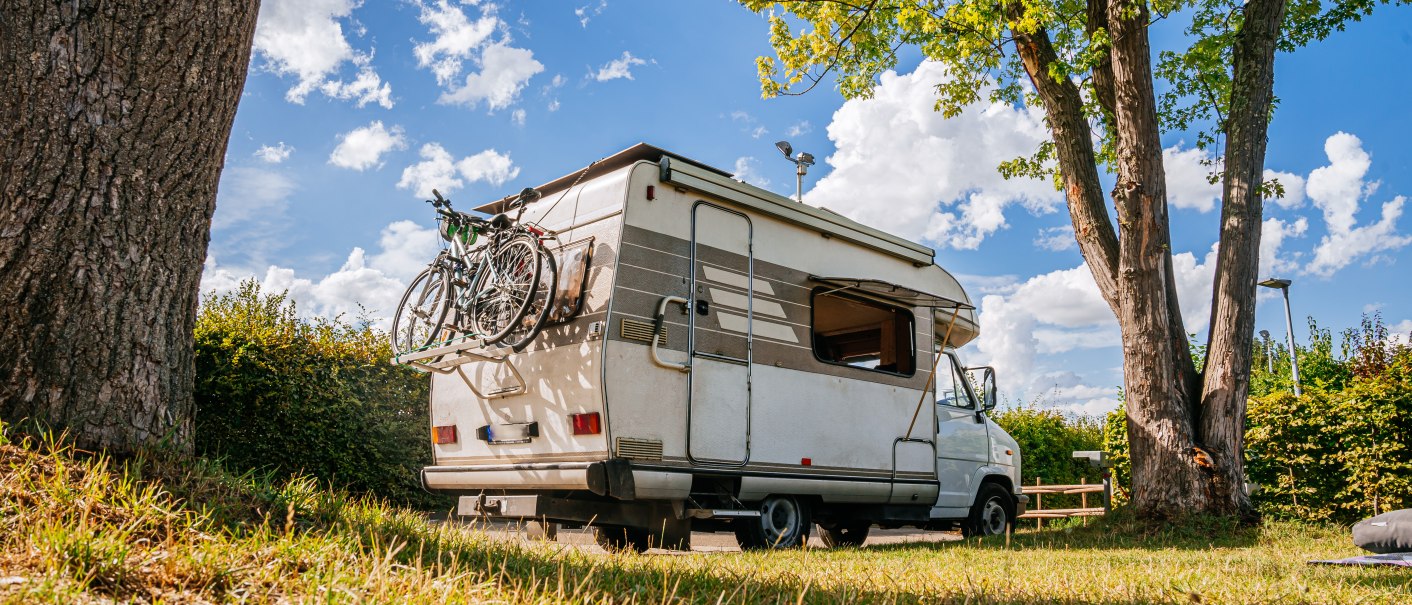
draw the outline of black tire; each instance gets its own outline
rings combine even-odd
[[[820,525],[820,537],[824,544],[830,548],[849,547],[857,547],[862,545],[869,534],[872,524],[867,521],[849,521],[832,524],[828,526]]]
[[[445,272],[441,268],[433,266],[424,270],[411,281],[400,302],[393,320],[391,331],[392,346],[395,354],[421,349],[437,341],[443,332],[444,322],[450,305],[451,291],[450,283]]]
[[[649,531],[643,528],[616,526],[594,526],[594,537],[598,545],[610,553],[628,552],[645,553],[649,547]]]
[[[527,235],[517,234],[488,251],[483,262],[488,265],[478,270],[472,288],[470,307],[471,326],[486,344],[498,343],[510,333],[528,310],[538,287],[541,264],[539,260],[541,247],[537,240]]]
[[[962,525],[962,532],[964,537],[981,537],[1005,534],[1015,522],[1015,497],[997,483],[984,483],[980,488],[967,520]]]
[[[812,525],[808,503],[793,496],[770,496],[760,503],[759,509],[762,514],[758,517],[747,517],[736,519],[735,533],[738,543],[743,550],[794,548],[802,547],[808,538]]]
[[[556,257],[541,245],[539,251],[540,262],[538,283],[527,311],[514,327],[500,342],[516,352],[522,351],[538,334],[544,325],[552,307],[557,289],[558,271]]]

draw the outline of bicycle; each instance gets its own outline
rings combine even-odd
[[[539,228],[519,223],[526,206],[539,198],[538,191],[527,187],[509,206],[518,211],[514,220],[502,213],[488,220],[454,210],[450,202],[434,189],[431,203],[438,214],[441,237],[450,243],[409,285],[393,318],[392,341],[395,352],[419,350],[454,338],[457,333],[481,339],[483,346],[502,342],[516,352],[522,350],[536,336],[550,309],[557,279],[557,264],[542,242],[555,236]],[[455,314],[448,324],[447,315],[454,309]],[[483,235],[488,240],[476,246]]]

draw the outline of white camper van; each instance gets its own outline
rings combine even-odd
[[[655,147],[640,144],[538,188],[543,197],[529,206],[523,218],[558,233],[558,289],[547,327],[522,351],[447,345],[393,359],[432,372],[430,420],[435,462],[421,473],[426,489],[461,495],[458,514],[593,527],[599,543],[610,549],[689,548],[690,531],[733,531],[745,549],[801,545],[816,523],[828,545],[861,544],[871,526],[960,529],[970,534],[1000,534],[1024,509],[1017,442],[985,416],[995,402],[993,374],[986,368],[965,369],[955,351],[978,336],[974,307],[955,278],[935,263],[933,250],[733,179],[730,174]],[[511,198],[477,207],[484,213],[502,212]]]

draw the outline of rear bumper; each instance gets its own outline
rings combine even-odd
[[[1016,509],[1015,513],[1016,518],[1027,513],[1027,505],[1030,499],[1028,495],[1016,495]]]
[[[452,493],[477,493],[485,491],[532,491],[555,490],[587,491],[600,496],[609,496],[622,500],[635,500],[636,491],[630,466],[626,460],[614,460],[589,462],[531,463],[497,465],[433,466],[422,468],[421,480],[424,487],[430,491]]]

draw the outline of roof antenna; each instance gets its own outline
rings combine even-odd
[[[796,200],[802,204],[802,178],[807,172],[807,168],[815,163],[814,155],[806,152],[801,152],[795,157],[790,157],[793,153],[792,145],[787,141],[779,141],[775,145],[787,159],[796,165],[797,186],[796,191]]]

